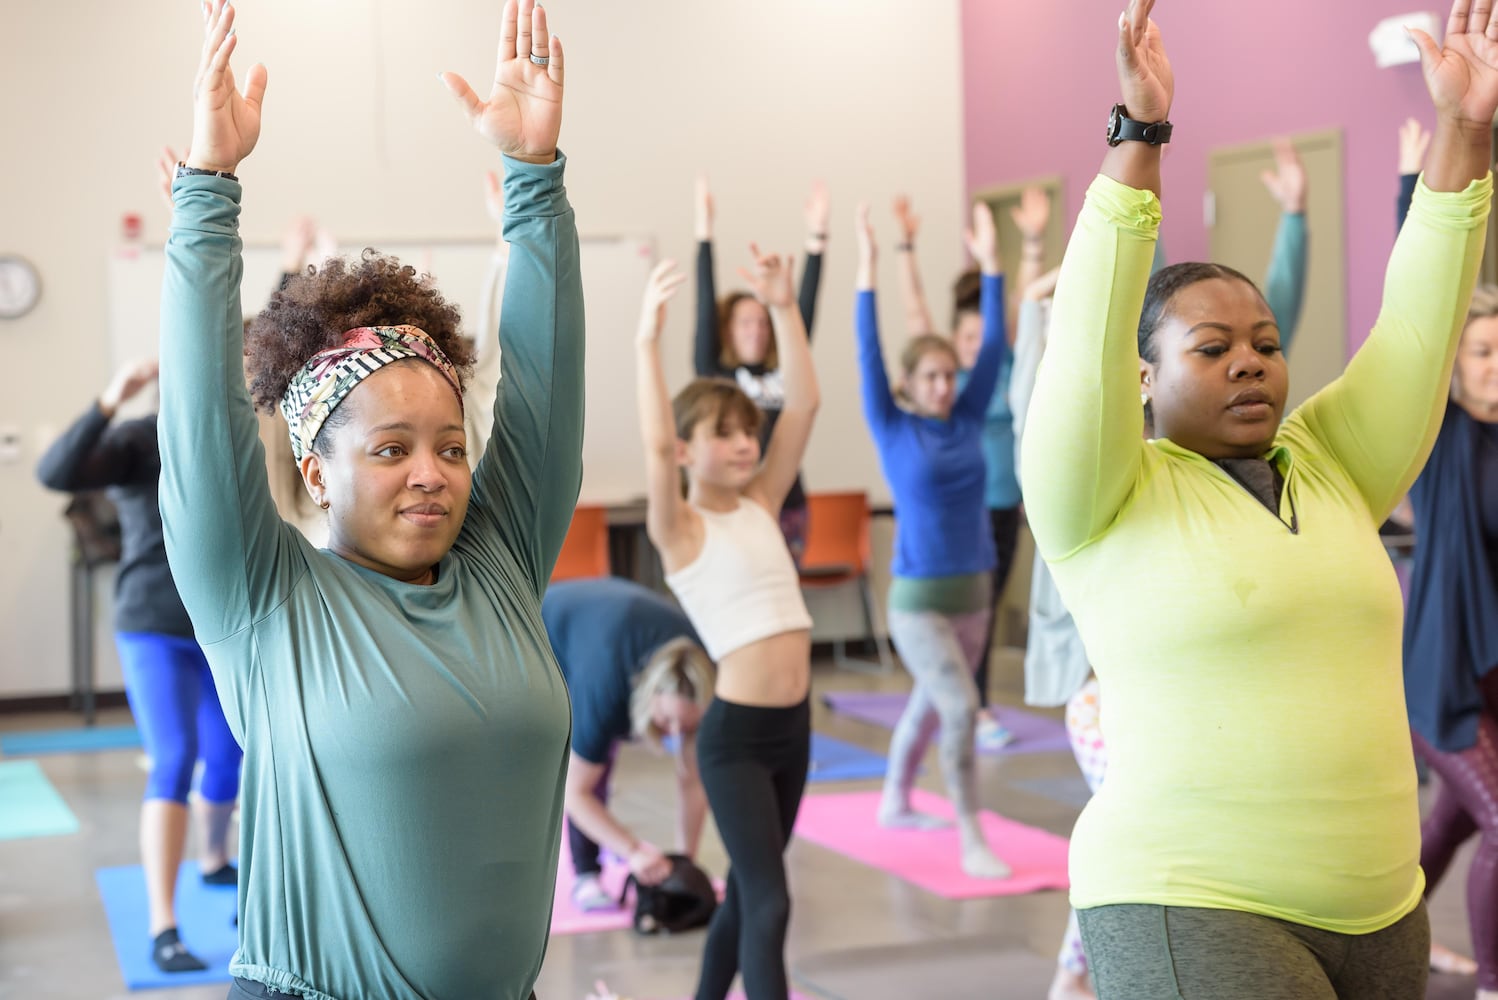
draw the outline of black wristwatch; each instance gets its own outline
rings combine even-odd
[[[1153,123],[1145,123],[1127,117],[1127,108],[1122,104],[1115,104],[1110,113],[1107,130],[1107,142],[1110,147],[1115,147],[1126,141],[1141,141],[1154,146],[1162,145],[1169,142],[1174,126],[1168,121]]]

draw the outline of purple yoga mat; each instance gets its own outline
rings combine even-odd
[[[1070,752],[1070,744],[1063,724],[1059,721],[1017,709],[1000,706],[990,706],[997,718],[1016,738],[1003,748],[979,750],[985,754],[1019,754],[1049,752]],[[824,703],[833,711],[864,722],[890,729],[895,727],[908,702],[908,694],[901,692],[840,692],[823,695]]]

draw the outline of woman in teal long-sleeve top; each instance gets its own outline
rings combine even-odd
[[[469,479],[461,408],[462,354],[447,331],[416,329],[410,316],[381,306],[413,298],[414,276],[367,259],[347,272],[382,271],[355,330],[328,329],[281,399],[308,490],[330,513],[330,548],[317,550],[275,514],[241,367],[239,183],[232,173],[258,139],[265,70],[251,68],[241,96],[228,69],[234,11],[216,0],[208,10],[191,151],[173,186],[175,214],[164,281],[161,374],[162,509],[169,560],[220,691],[231,727],[246,751],[241,829],[240,933],[231,998],[298,995],[316,1000],[529,997],[544,955],[558,853],[569,722],[567,694],[540,617],[540,601],[579,489],[583,402],[583,312],[575,224],[561,182],[565,162],[555,146],[561,114],[562,54],[534,0],[506,4],[499,72],[487,103],[453,73],[444,78],[479,131],[505,154],[505,238],[512,246],[502,331],[502,377],[488,449]],[[338,291],[338,268],[293,281],[257,321],[249,363],[262,396],[276,352],[271,333],[295,307],[316,311],[315,289]]]

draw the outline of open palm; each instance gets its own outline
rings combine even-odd
[[[466,112],[477,131],[507,155],[528,162],[551,162],[554,158],[561,124],[564,69],[561,41],[549,35],[546,11],[533,0],[507,0],[503,10],[497,69],[489,98],[481,101],[467,81],[456,73],[442,73],[442,78]]]
[[[1117,56],[1117,66],[1124,105],[1133,119],[1145,122],[1160,122],[1167,120],[1173,99],[1174,87],[1173,73],[1158,28],[1149,16],[1155,0],[1132,0],[1119,21],[1120,38]]]
[[[261,122],[261,106],[267,82],[264,66],[253,65],[247,74],[243,95],[237,87],[229,61],[237,43],[237,35],[233,33],[235,8],[224,0],[212,0],[203,4],[205,38],[194,88],[194,125],[192,141],[186,164],[196,168],[232,171],[253,149],[258,140]]]
[[[1498,20],[1490,19],[1485,6],[1468,0],[1455,0],[1448,22],[1446,37],[1442,46],[1437,46],[1426,33],[1416,30],[1411,32],[1421,53],[1422,67],[1427,87],[1437,111],[1460,121],[1490,127],[1498,106]]]

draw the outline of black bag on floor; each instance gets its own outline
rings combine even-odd
[[[641,885],[632,874],[626,882],[620,898],[620,906],[624,905],[630,890],[634,890],[636,900],[633,918],[634,931],[643,935],[679,933],[704,926],[709,922],[717,906],[717,893],[708,875],[687,856],[669,853],[666,858],[672,862],[672,873],[655,886]]]

